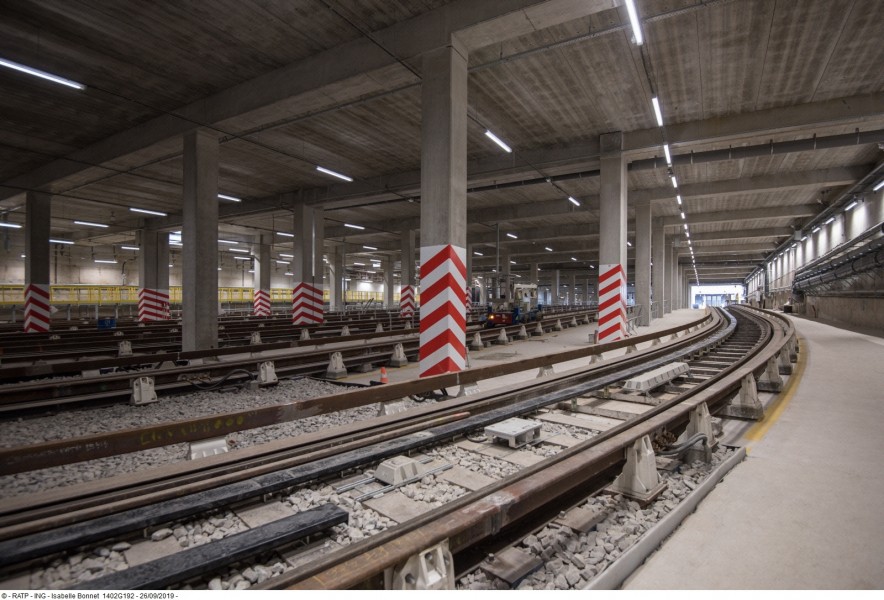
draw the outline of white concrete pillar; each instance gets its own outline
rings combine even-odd
[[[314,208],[298,202],[294,208],[294,230],[296,234],[294,246],[294,258],[292,268],[294,276],[292,299],[292,324],[297,325],[309,325],[322,323],[324,319],[324,303],[323,299],[324,285],[323,248],[324,226],[324,216],[321,208]]]
[[[170,318],[169,295],[169,233],[150,229],[140,229],[137,234],[137,239],[139,247],[138,262],[139,268],[139,277],[138,320],[143,322]]]
[[[182,238],[183,248],[182,315],[182,351],[193,351],[217,348],[218,288],[218,159],[219,147],[217,135],[209,130],[200,129],[184,134],[183,171],[183,182],[184,196]]]
[[[614,132],[600,136],[600,242],[599,279],[599,342],[609,342],[619,340],[626,336],[626,318],[627,196],[626,161],[622,151],[622,132]]]
[[[383,301],[385,309],[394,309],[394,263],[393,258],[388,256],[383,259],[381,264],[384,274],[384,282]]]
[[[47,194],[27,191],[25,203],[25,248],[24,331],[32,333],[46,332],[51,329],[50,252],[51,196]]]
[[[665,236],[664,241],[664,251],[663,288],[664,313],[667,314],[672,311],[673,296],[672,279],[673,264],[672,257],[672,236]]]
[[[252,252],[254,268],[253,281],[253,315],[258,316],[271,316],[271,304],[270,300],[272,265],[275,264],[271,256],[272,237],[268,235],[258,235],[253,245]]]
[[[346,277],[345,259],[346,257],[346,244],[341,244],[335,247],[332,262],[330,290],[331,295],[330,300],[334,311],[343,311],[345,306],[344,278]]]
[[[650,324],[651,300],[651,253],[652,229],[651,206],[650,201],[645,201],[636,204],[635,209],[636,221],[635,260],[635,303],[642,306],[641,312],[637,320],[637,325],[646,326]]]
[[[419,369],[421,377],[463,370],[465,366],[465,342],[466,232],[466,153],[467,131],[467,51],[452,37],[451,45],[425,53],[423,57],[422,109],[421,204],[421,308]]]
[[[552,278],[550,287],[551,305],[554,306],[558,306],[562,304],[562,303],[559,297],[559,293],[561,284],[560,277],[560,271],[557,269],[552,272]]]
[[[664,227],[662,218],[653,219],[652,232],[652,252],[653,256],[652,277],[652,299],[656,306],[656,312],[657,318],[662,318],[664,312],[665,282],[665,268],[666,264],[665,241]]]
[[[670,247],[669,257],[671,265],[671,269],[669,270],[670,280],[667,282],[672,289],[671,302],[672,310],[675,310],[681,307],[679,303],[679,291],[680,287],[678,281],[678,247],[673,244]]]

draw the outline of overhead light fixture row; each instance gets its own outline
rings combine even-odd
[[[6,59],[0,58],[0,66],[21,72],[56,83],[79,90],[83,90],[87,87],[85,85],[72,80],[31,67],[14,62]]]
[[[486,130],[485,135],[494,142],[505,151],[508,153],[512,153],[512,150],[509,145],[508,145],[492,132],[490,130]]]
[[[338,172],[325,168],[321,166],[316,166],[316,170],[331,176],[348,182],[352,182],[353,178]]]

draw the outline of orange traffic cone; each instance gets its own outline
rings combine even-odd
[[[381,384],[385,384],[389,383],[386,368],[382,366],[380,372],[381,373],[380,380]]]

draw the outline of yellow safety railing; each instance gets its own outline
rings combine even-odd
[[[50,289],[51,303],[59,305],[99,305],[136,304],[138,300],[138,286],[68,285],[52,285]],[[223,287],[218,289],[219,303],[251,303],[253,299],[253,287]],[[24,305],[24,285],[18,284],[0,285],[0,305]],[[353,291],[345,291],[345,302],[352,303],[372,300],[383,303],[383,292]],[[291,288],[272,288],[270,301],[280,303],[291,302]],[[182,300],[182,290],[180,286],[172,286],[169,291],[171,304],[180,304]],[[327,303],[330,299],[330,290],[325,289],[322,296]],[[399,294],[394,294],[394,302],[399,302]],[[418,294],[415,299],[419,301]]]

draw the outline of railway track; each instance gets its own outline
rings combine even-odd
[[[7,572],[48,556],[61,563],[79,546],[100,544],[109,537],[118,539],[174,521],[186,521],[228,505],[262,498],[265,508],[246,509],[280,514],[322,509],[323,498],[336,498],[350,514],[351,525],[335,524],[325,539],[340,547],[327,557],[301,564],[314,549],[290,550],[287,564],[259,582],[265,587],[377,586],[385,571],[445,540],[457,559],[491,536],[521,526],[522,517],[554,508],[594,489],[622,463],[623,450],[644,434],[679,430],[693,409],[704,403],[712,409],[723,405],[744,376],[763,372],[792,337],[788,328],[757,315],[741,314],[737,319],[718,313],[699,330],[571,373],[547,376],[526,387],[443,402],[316,436],[273,444],[274,448],[250,449],[244,462],[234,463],[231,456],[206,458],[205,469],[191,463],[181,470],[169,468],[151,477],[132,477],[52,494],[41,503],[6,504],[0,514],[0,560]],[[341,471],[373,469],[383,458],[417,452],[431,461],[429,468],[451,467],[422,479],[442,485],[442,492],[410,491],[445,499],[445,504],[419,513],[413,504],[424,501],[403,495],[418,481],[379,496],[372,481],[355,486],[352,491],[327,493],[340,483]],[[538,442],[519,449],[505,449],[479,436],[486,427],[521,414],[540,424]],[[656,392],[638,396],[618,387],[625,380],[686,357],[692,374]],[[141,581],[138,568],[125,570],[105,583],[130,587],[158,585],[156,581]],[[500,466],[498,480],[451,463],[469,458]],[[186,571],[175,582],[163,581],[159,585],[176,585],[190,577]],[[378,532],[353,528],[352,519]],[[332,518],[333,507],[324,509],[323,518]],[[394,503],[396,493],[411,501]],[[389,386],[384,393],[397,394],[402,391]],[[105,585],[97,581],[83,584],[87,587]],[[439,386],[451,384],[440,375]],[[220,573],[230,566],[211,567]],[[415,517],[398,521],[407,512]],[[266,544],[254,552],[269,551]]]

